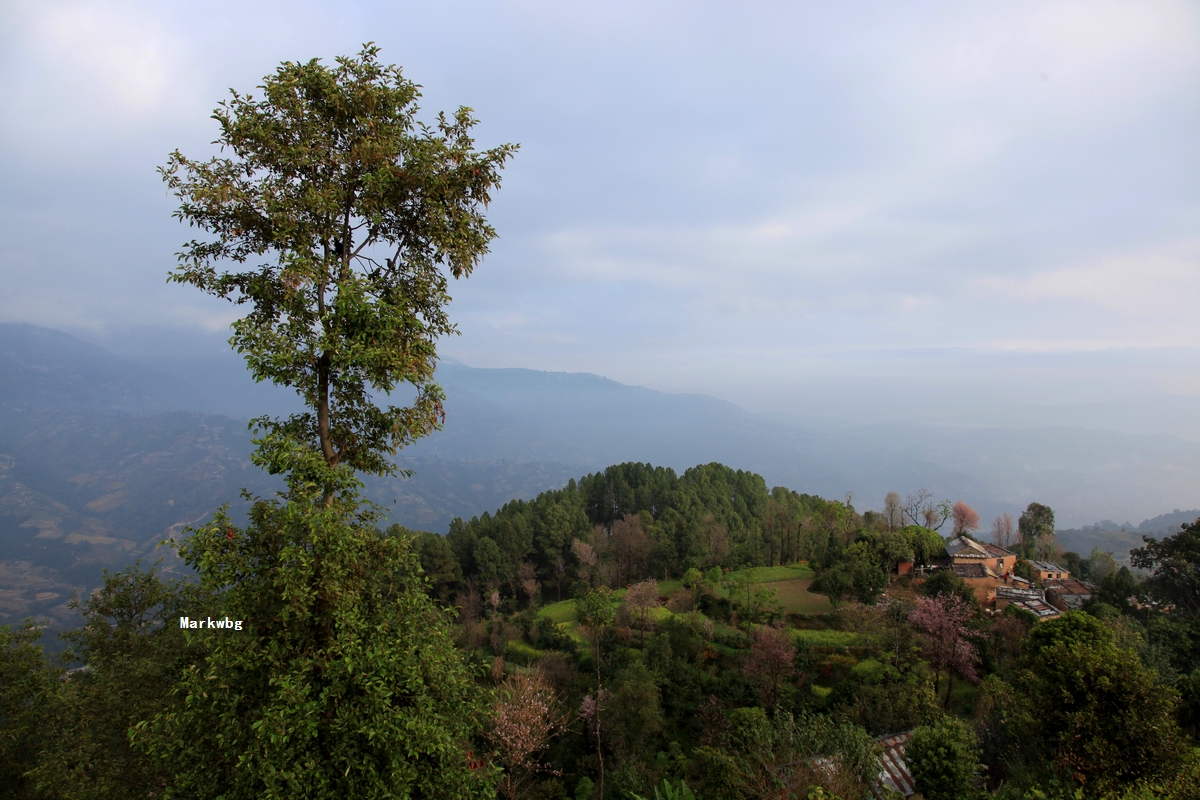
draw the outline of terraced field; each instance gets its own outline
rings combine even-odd
[[[794,614],[823,614],[833,610],[827,598],[809,591],[816,574],[805,561],[793,565],[751,568],[729,573],[726,577],[727,581],[738,583],[747,582],[754,586],[761,585],[774,592],[785,613]]]
[[[808,615],[829,613],[834,609],[826,596],[812,593],[810,589],[813,579],[806,578],[779,582],[773,584],[769,587],[776,591],[778,600],[786,613]]]

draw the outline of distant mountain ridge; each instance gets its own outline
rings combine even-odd
[[[512,369],[479,369],[447,361],[437,371],[448,398],[446,427],[399,454],[400,465],[415,470],[413,479],[367,478],[366,494],[390,510],[390,522],[444,533],[450,520],[494,510],[513,498],[527,498],[615,463],[638,461],[682,470],[714,461],[763,475],[768,484],[838,499],[850,492],[858,509],[879,508],[886,492],[929,488],[938,498],[967,499],[988,520],[1001,511],[1019,512],[1032,499],[1055,507],[1061,526],[1095,518],[1148,518],[1146,524],[1168,524],[1180,512],[1149,518],[1163,509],[1194,506],[1200,484],[1200,445],[1165,436],[1143,436],[1061,427],[1021,430],[767,418],[710,396],[666,394],[588,374]],[[285,391],[252,383],[237,358],[214,359],[197,375],[142,365],[60,332],[26,325],[0,325],[0,407],[6,415],[0,430],[0,624],[36,612],[67,625],[66,599],[96,587],[102,569],[163,555],[155,543],[227,502],[238,508],[241,488],[270,495],[280,482],[250,466],[247,421],[228,414],[242,408],[281,414],[296,403]],[[1088,553],[1095,536],[1081,530],[1076,549]]]
[[[63,332],[26,324],[0,323],[0,405],[6,408],[39,411],[50,409],[70,411],[118,411],[126,413],[158,413],[183,407],[186,394],[185,384],[141,366]]]
[[[761,473],[769,483],[838,499],[851,492],[861,508],[878,507],[887,491],[908,492],[924,486],[940,497],[968,500],[989,520],[996,512],[1019,510],[1033,500],[1053,506],[1063,527],[1099,518],[1148,518],[1166,508],[1191,507],[1200,499],[1200,445],[1170,436],[1127,434],[1064,426],[1021,429],[953,427],[897,423],[864,425],[828,420],[786,420],[756,415],[726,401],[703,395],[669,394],[584,373],[557,373],[523,369],[479,369],[448,360],[440,365],[437,377],[447,392],[445,429],[401,452],[401,461],[484,462],[555,465],[544,474],[600,469],[616,462],[639,461],[682,469],[714,461]],[[283,413],[296,405],[293,394],[252,382],[235,354],[208,364],[195,383],[221,387],[217,394],[186,382],[187,376],[145,367],[63,333],[26,325],[0,325],[0,366],[9,367],[0,383],[0,407],[147,414],[179,409],[219,414],[250,407],[257,413]]]

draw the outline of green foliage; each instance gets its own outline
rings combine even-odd
[[[613,684],[613,694],[605,707],[609,728],[609,741],[626,762],[639,762],[647,755],[657,751],[658,739],[663,727],[663,717],[660,701],[660,692],[654,677],[641,661],[637,660],[616,675]]]
[[[322,481],[305,496],[296,490],[286,501],[259,501],[253,507],[249,527],[239,531],[222,515],[193,533],[181,553],[196,570],[217,614],[247,621],[243,631],[186,631],[189,642],[202,642],[206,655],[186,665],[167,709],[135,728],[135,744],[174,769],[169,797],[377,797],[407,795],[450,797],[482,796],[487,785],[469,770],[462,745],[481,724],[483,710],[471,670],[451,642],[446,613],[436,608],[425,593],[418,560],[406,537],[382,537],[347,491],[326,503]],[[192,616],[214,613],[197,607]]]
[[[1127,567],[1121,565],[1119,569],[1105,577],[1099,584],[1094,599],[1099,602],[1104,603],[1117,609],[1124,614],[1131,614],[1134,609],[1133,603],[1137,598],[1139,590],[1139,583]]]
[[[412,541],[410,546],[417,556],[423,573],[428,582],[428,588],[431,596],[443,603],[447,603],[461,584],[462,578],[461,570],[450,545],[444,537],[430,532],[412,532],[398,525],[391,525],[386,532],[391,536],[406,536]]]
[[[1181,743],[1173,715],[1178,697],[1174,690],[1160,685],[1155,672],[1145,667],[1135,652],[1118,646],[1111,631],[1101,622],[1081,612],[1069,612],[1058,618],[1037,624],[1026,641],[1023,671],[1017,676],[1017,688],[1028,704],[1028,713],[1037,719],[1036,735],[1058,766],[1093,793],[1160,777],[1179,758]]]
[[[677,784],[672,784],[668,779],[664,779],[662,783],[661,790],[657,785],[654,789],[654,796],[655,800],[696,800],[695,796],[685,781],[681,781]],[[635,794],[631,794],[632,800],[646,800]]]
[[[962,721],[952,717],[944,717],[935,724],[915,728],[905,748],[905,756],[913,775],[917,790],[930,800],[958,800],[971,795],[971,781],[977,769],[980,752],[977,739],[973,731]]]
[[[1053,554],[1054,534],[1055,529],[1054,512],[1050,507],[1034,502],[1029,504],[1018,520],[1018,533],[1021,555],[1026,558],[1033,558],[1049,561]]]
[[[590,800],[595,790],[595,784],[588,776],[582,776],[576,786],[575,800]]]
[[[593,629],[598,629],[611,625],[615,615],[614,599],[610,588],[602,586],[588,592],[584,597],[577,599],[575,603],[577,618],[581,625]]]
[[[926,565],[945,554],[945,541],[942,536],[935,531],[921,526],[911,525],[898,530],[897,533],[905,537],[914,555],[914,559],[917,564]]]
[[[56,691],[59,675],[46,663],[41,646],[36,643],[41,634],[31,622],[14,631],[10,626],[0,626],[0,797],[22,798],[33,796],[25,774],[37,764],[40,748],[47,739],[45,726],[45,707]]]
[[[369,45],[355,58],[340,58],[332,69],[317,62],[285,63],[263,81],[261,100],[235,91],[213,114],[222,129],[217,142],[232,156],[196,162],[175,151],[160,172],[181,203],[175,217],[216,237],[186,244],[171,279],[252,308],[233,325],[232,345],[245,356],[254,378],[296,388],[309,410],[282,420],[261,419],[263,465],[278,466],[270,451],[287,456],[292,469],[305,460],[291,450],[298,446],[321,457],[325,463],[383,475],[394,470],[387,456],[436,427],[443,413],[441,389],[433,382],[437,338],[455,331],[444,310],[449,298],[445,270],[456,277],[470,275],[496,234],[480,212],[499,182],[499,170],[516,149],[508,144],[482,153],[474,150],[470,132],[475,123],[466,107],[430,127],[416,121],[417,86],[377,60],[378,49]],[[417,388],[411,407],[377,406],[372,396],[389,393],[403,382]],[[243,264],[251,259],[255,266],[240,272],[219,271],[226,263]]]
[[[205,642],[190,639],[179,625],[179,618],[208,605],[209,592],[191,582],[161,580],[155,569],[143,571],[138,563],[118,573],[106,574],[103,589],[76,606],[82,611],[83,626],[66,635],[73,658],[86,663],[86,668],[74,673],[47,701],[44,711],[45,745],[33,777],[43,793],[84,800],[145,796],[170,782],[174,767],[130,746],[129,733],[138,723],[166,710],[176,675],[189,664],[204,657]]]
[[[878,748],[864,729],[849,723],[834,720],[826,716],[779,714],[770,719],[761,708],[741,708],[730,711],[728,727],[723,736],[720,748],[697,748],[697,774],[702,777],[701,796],[740,797],[768,797],[793,796],[819,785],[841,797],[866,798],[879,775]]]
[[[888,579],[882,568],[877,554],[864,542],[855,542],[846,551],[855,599],[864,604],[873,604],[887,587]]]
[[[904,530],[890,531],[886,529],[868,529],[860,533],[860,540],[868,543],[874,550],[885,571],[894,572],[899,562],[915,560],[915,550],[912,536]]]
[[[1183,526],[1180,532],[1161,541],[1150,537],[1143,537],[1145,546],[1130,551],[1130,563],[1137,568],[1152,570],[1152,575],[1145,583],[1145,587],[1153,599],[1181,614],[1193,617],[1200,616],[1200,518],[1193,523]]]
[[[947,596],[957,597],[973,607],[978,607],[978,601],[973,590],[963,579],[958,577],[951,569],[938,569],[921,584],[920,591],[928,597]]]

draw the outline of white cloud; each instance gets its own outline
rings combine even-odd
[[[15,2],[7,12],[9,52],[5,58],[0,101],[8,105],[3,134],[30,153],[52,152],[69,160],[73,152],[91,153],[97,146],[120,146],[121,137],[166,120],[204,116],[196,87],[196,74],[186,37],[158,21],[152,8],[129,3],[109,2]]]
[[[1024,280],[984,279],[984,288],[997,288],[1025,301],[1066,300],[1080,301],[1120,315],[1169,316],[1182,315],[1193,316],[1200,303],[1200,242],[1186,242],[1171,248],[1110,256],[1094,262],[1080,264],[1041,273]]]

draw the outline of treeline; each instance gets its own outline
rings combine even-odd
[[[666,579],[682,577],[689,569],[725,571],[808,561],[821,571],[828,589],[836,598],[853,595],[868,600],[879,594],[899,560],[926,563],[944,551],[944,539],[934,531],[915,525],[891,529],[878,514],[860,515],[851,505],[778,487],[768,490],[762,476],[715,463],[690,468],[678,476],[673,469],[627,462],[569,482],[565,488],[544,492],[532,501],[518,500],[466,522],[456,518],[445,537],[429,533],[414,534],[422,564],[437,596],[447,601],[470,586],[480,591],[499,590],[508,600],[529,602],[536,593],[544,600],[569,598],[599,582],[617,588],[651,577]]]

